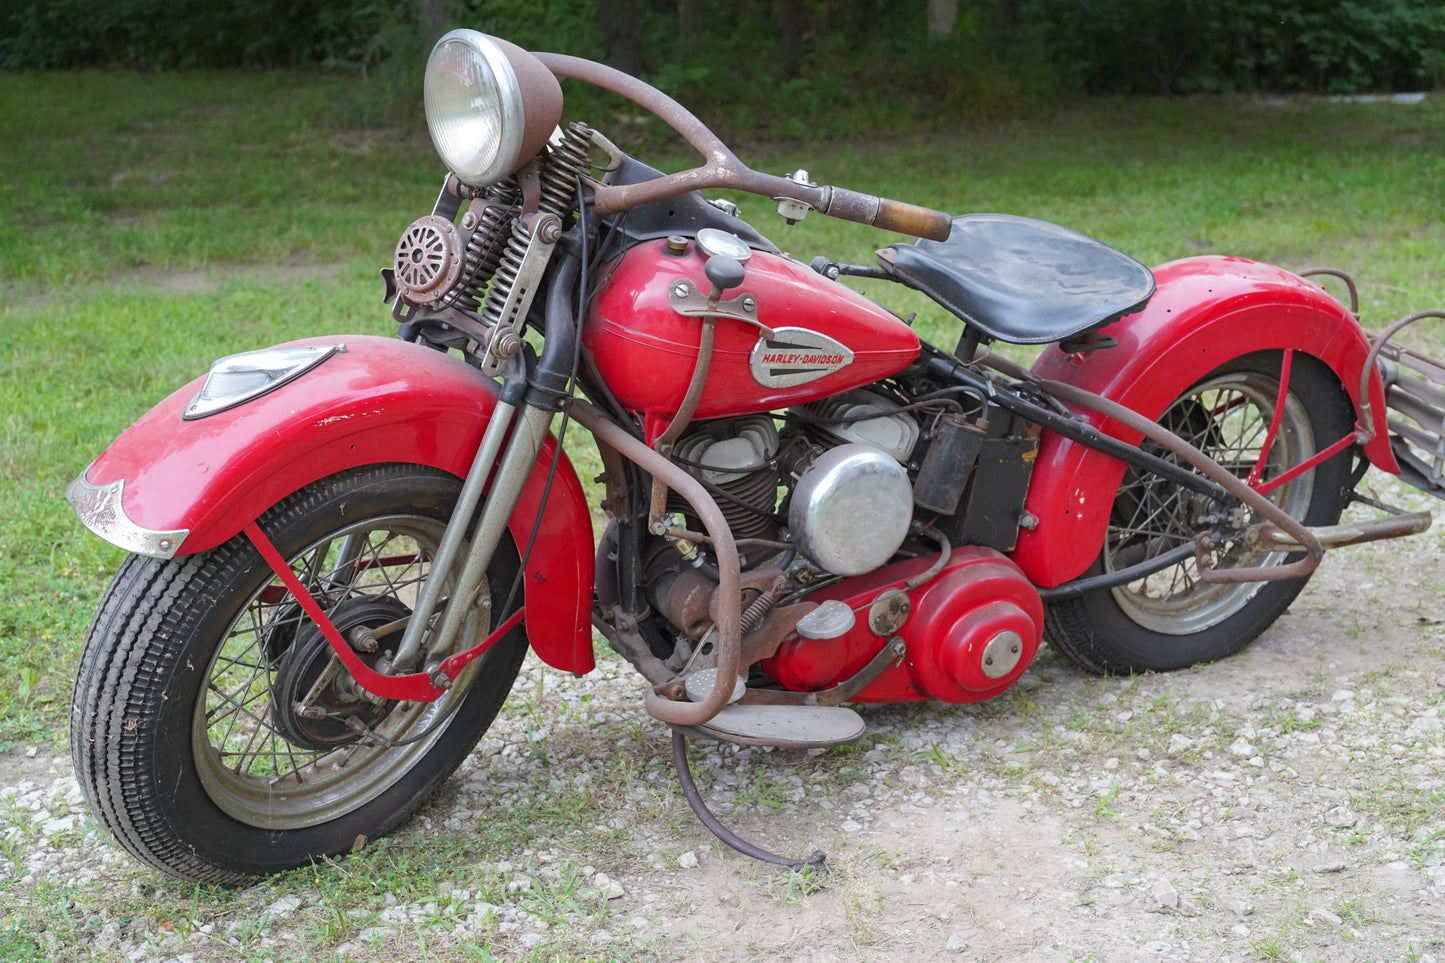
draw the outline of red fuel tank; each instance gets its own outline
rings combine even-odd
[[[713,359],[695,418],[705,419],[769,411],[811,401],[870,383],[906,368],[918,356],[919,339],[906,323],[863,296],[784,256],[754,251],[741,286],[726,291],[723,299],[755,298],[759,323],[774,330],[771,340],[755,325],[729,318],[717,320]],[[646,415],[649,436],[660,430],[682,403],[697,357],[703,321],[674,311],[668,295],[683,278],[704,293],[712,288],[704,272],[705,259],[692,240],[682,254],[669,253],[666,241],[647,241],[632,248],[605,270],[605,280],[584,322],[583,340],[611,391],[627,409]]]

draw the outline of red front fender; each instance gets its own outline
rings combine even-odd
[[[1042,353],[1033,371],[1049,379],[1071,383],[1156,419],[1185,389],[1228,360],[1258,351],[1292,349],[1318,358],[1338,376],[1359,412],[1359,384],[1369,345],[1362,329],[1348,311],[1316,284],[1277,267],[1234,257],[1198,257],[1171,262],[1156,269],[1157,291],[1145,309],[1102,330],[1120,343],[1089,355],[1081,362],[1054,346]],[[1055,586],[1080,575],[1098,554],[1107,526],[1110,509],[1125,469],[1124,462],[1049,432],[1044,432],[1025,508],[1039,521],[1032,530],[1021,530],[1013,559],[1036,585]],[[1371,462],[1385,471],[1399,472],[1385,432],[1383,390],[1377,375],[1369,386],[1376,438],[1364,447]],[[1084,416],[1113,436],[1136,444],[1141,437],[1091,412]]]
[[[193,554],[221,544],[286,496],[328,475],[371,464],[410,463],[431,466],[464,478],[496,404],[497,385],[460,361],[434,350],[390,338],[350,336],[305,340],[296,344],[345,343],[346,349],[294,381],[235,408],[193,421],[182,420],[183,409],[200,387],[201,379],[179,389],[126,430],[87,470],[84,480],[97,487],[124,482],[118,507],[131,527],[163,533],[187,532],[175,554]],[[539,527],[525,577],[526,626],[530,641],[544,663],[581,674],[594,668],[590,623],[594,562],[590,515],[583,489],[569,460],[549,436],[508,524],[520,549]],[[561,455],[544,514],[539,518],[541,496],[553,457]]]

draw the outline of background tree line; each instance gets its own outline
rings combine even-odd
[[[356,70],[368,76],[379,99],[412,93],[431,42],[448,26],[468,25],[528,46],[605,60],[649,79],[732,126],[774,132],[774,116],[847,117],[847,124],[866,125],[902,115],[925,121],[992,113],[1066,93],[1182,94],[1247,90],[1338,92],[1429,88],[1445,79],[1445,0],[865,0],[256,0],[12,0],[0,6],[0,69],[42,69],[96,66],[164,70],[195,67],[259,68],[318,65]]]

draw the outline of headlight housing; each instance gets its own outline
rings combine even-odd
[[[429,57],[425,75],[425,110],[433,145],[446,165],[464,184],[478,188],[490,186],[520,168],[540,151],[561,117],[562,95],[557,79],[535,57],[513,44],[472,30],[459,29],[442,36]]]

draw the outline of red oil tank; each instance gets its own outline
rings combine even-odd
[[[870,383],[906,368],[918,355],[919,339],[906,323],[863,296],[786,257],[755,250],[741,285],[724,293],[724,301],[748,297],[756,300],[758,322],[774,331],[771,340],[756,325],[725,317],[716,322],[713,359],[695,418],[705,419],[768,411],[811,401]],[[682,402],[696,362],[702,327],[702,319],[680,315],[671,305],[668,294],[682,278],[704,293],[712,288],[704,272],[705,259],[692,240],[682,254],[669,253],[666,240],[639,243],[610,266],[584,323],[583,340],[611,391],[627,409],[645,414],[650,434],[670,419]]]

